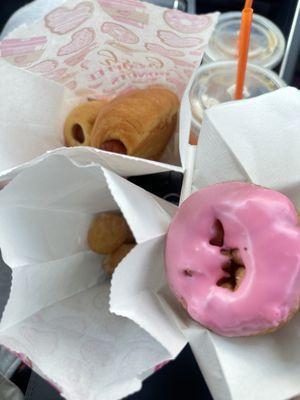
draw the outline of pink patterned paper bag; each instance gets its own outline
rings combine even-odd
[[[27,90],[26,101],[33,107],[39,109],[39,100],[41,96],[48,96],[49,79],[64,87],[60,116],[53,114],[53,121],[59,118],[65,118],[70,108],[66,103],[66,97],[73,98],[73,104],[79,103],[89,98],[112,98],[133,88],[156,84],[167,86],[182,98],[193,73],[201,61],[204,51],[217,20],[219,14],[193,15],[176,10],[162,8],[148,3],[135,0],[70,0],[49,12],[41,19],[29,25],[23,25],[15,29],[0,44],[1,65],[5,62],[27,72],[26,79],[30,81],[37,77],[45,79],[43,91]],[[111,154],[107,155],[103,151],[88,149],[84,150],[83,162],[87,162],[91,158],[105,159],[113,170],[125,175],[129,172],[133,175],[138,174],[140,170],[147,173],[173,169],[184,170],[188,143],[189,119],[185,115],[181,115],[179,128],[169,143],[160,163],[138,159],[133,167],[132,157]],[[46,139],[43,146],[36,144],[33,139],[30,145],[34,150],[4,164],[0,162],[0,171],[6,171],[32,159],[33,155],[40,156],[47,149],[53,151],[64,146],[61,126],[59,133],[59,144],[55,146]],[[10,104],[11,111],[23,107],[14,93],[14,79],[11,79],[11,86],[5,90],[5,94],[0,92],[0,99]],[[0,114],[0,125],[7,124],[11,125],[8,130],[1,125],[1,130],[10,137],[17,130],[18,117],[15,112],[7,113],[4,121]],[[78,156],[78,149],[59,149],[72,158]],[[13,68],[7,73],[7,67],[4,72],[6,76],[19,73]],[[28,117],[33,132],[35,122]],[[124,170],[118,166],[122,163]],[[45,112],[41,108],[40,115]],[[49,94],[49,104],[52,101]],[[8,160],[10,154],[6,152]],[[23,91],[21,86],[18,91]],[[50,126],[48,121],[45,126]],[[44,130],[39,126],[39,131]]]

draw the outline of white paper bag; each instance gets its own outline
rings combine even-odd
[[[215,400],[285,400],[300,394],[300,316],[296,315],[291,322],[276,332],[263,336],[243,338],[227,338],[216,335],[193,321],[178,303],[170,292],[163,272],[164,242],[167,228],[160,231],[162,236],[147,244],[154,248],[147,258],[154,258],[153,262],[136,263],[126,266],[130,271],[125,282],[126,271],[124,265],[116,271],[112,283],[111,310],[123,316],[128,316],[141,325],[163,344],[167,345],[169,336],[159,329],[164,318],[171,319],[189,343]],[[254,99],[224,104],[210,109],[205,117],[197,150],[196,163],[193,179],[194,190],[218,182],[234,180],[249,181],[281,191],[290,197],[298,208],[300,203],[300,168],[299,161],[300,139],[300,92],[293,88],[286,88]],[[134,298],[139,298],[139,308],[135,307]],[[151,274],[158,279],[150,282],[148,278]],[[160,267],[160,278],[157,269],[158,263]],[[165,315],[160,312],[163,308]]]
[[[0,117],[0,127],[4,145],[0,147],[0,169],[4,180],[18,172],[17,167],[43,154],[45,150],[54,151],[64,145],[62,129],[67,114],[73,107],[89,98],[112,98],[133,88],[159,84],[170,88],[181,98],[195,69],[200,63],[207,44],[218,18],[218,13],[202,15],[190,15],[177,10],[166,9],[135,0],[125,0],[121,2],[117,0],[69,0],[50,11],[48,5],[42,18],[28,24],[23,24],[8,34],[0,44],[0,73],[7,78],[5,87],[0,86],[0,100],[10,112]],[[189,135],[183,134],[179,139],[179,129],[177,129],[159,162],[109,153],[99,150],[83,149],[58,149],[60,153],[79,159],[84,163],[96,158],[101,162],[107,162],[112,169],[124,176],[173,170],[183,171],[185,167]],[[190,126],[189,119],[183,129],[187,132]],[[49,80],[59,83],[58,88]],[[22,70],[12,68],[12,64]],[[25,112],[31,109],[32,113]]]
[[[7,302],[0,322],[0,343],[17,354],[38,373],[58,388],[59,392],[69,400],[96,400],[120,399],[141,388],[141,380],[155,370],[155,366],[177,355],[186,342],[172,320],[163,319],[162,329],[169,335],[171,346],[164,346],[138,325],[126,318],[113,315],[109,311],[110,282],[101,268],[102,256],[90,251],[87,244],[87,232],[94,216],[100,212],[119,209],[126,210],[126,216],[135,235],[138,244],[121,263],[126,271],[131,266],[132,260],[146,260],[150,252],[145,229],[132,213],[133,208],[141,213],[147,212],[149,219],[146,230],[150,236],[159,235],[167,227],[175,207],[153,196],[99,165],[93,164],[80,167],[63,155],[48,155],[38,162],[24,170],[0,191],[0,246],[5,264],[0,264],[0,280],[6,278],[9,270],[11,284]],[[138,203],[132,204],[133,199],[139,199]],[[149,283],[155,278],[149,275]]]
[[[233,180],[250,181],[283,192],[300,208],[300,166],[299,162],[300,140],[300,93],[296,88],[288,87],[252,99],[222,104],[207,111],[198,144],[193,183],[196,189],[218,182]]]

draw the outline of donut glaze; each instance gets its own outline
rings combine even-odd
[[[196,321],[217,333],[224,336],[234,337],[254,335],[274,330],[286,321],[299,308],[300,288],[300,230],[297,219],[297,213],[291,201],[281,193],[247,183],[229,182],[219,184],[200,190],[191,196],[182,204],[169,228],[166,241],[165,264],[167,278],[171,289],[175,295],[184,305],[191,317]],[[226,277],[229,257],[233,252],[238,252],[245,269],[243,277],[237,289],[233,290],[220,286],[219,282]],[[223,229],[223,238],[216,240],[216,221]]]

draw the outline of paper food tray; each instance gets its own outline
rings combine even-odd
[[[4,179],[18,172],[23,165],[48,151],[58,151],[85,163],[95,159],[108,164],[115,171],[124,176],[173,170],[185,171],[190,125],[190,112],[184,112],[189,106],[183,104],[178,127],[159,163],[137,158],[108,153],[98,150],[63,149],[64,144],[62,131],[66,116],[73,107],[89,98],[111,98],[132,88],[158,84],[168,87],[182,97],[192,75],[196,68],[200,64],[205,49],[218,18],[218,13],[202,15],[190,15],[177,10],[170,10],[134,0],[92,0],[86,1],[70,0],[49,11],[49,3],[45,4],[46,10],[37,20],[25,23],[11,31],[0,44],[0,74],[5,77],[5,85],[1,86],[0,99],[3,105],[0,117],[0,127],[2,134],[2,144],[0,152],[0,170]],[[39,8],[35,3],[32,7]]]

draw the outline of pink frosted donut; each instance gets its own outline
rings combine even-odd
[[[300,291],[300,230],[297,219],[297,213],[291,201],[281,193],[247,183],[229,182],[211,186],[195,193],[182,204],[170,226],[167,236],[165,260],[167,277],[170,287],[176,296],[183,304],[192,318],[201,324],[221,335],[233,337],[254,335],[273,331],[289,319],[299,307]]]

